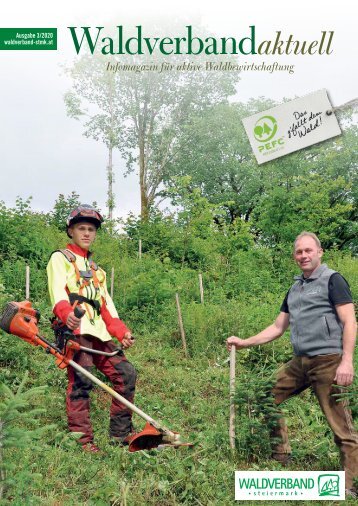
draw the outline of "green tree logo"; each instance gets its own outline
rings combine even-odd
[[[275,118],[271,116],[262,116],[256,123],[254,129],[254,136],[257,141],[262,142],[266,142],[272,139],[275,135],[277,131],[278,127],[277,122]]]
[[[335,474],[324,474],[319,476],[318,481],[319,496],[339,496],[339,476]]]

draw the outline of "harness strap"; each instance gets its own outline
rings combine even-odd
[[[96,272],[98,269],[98,265],[91,259],[93,258],[89,258],[89,264],[91,269],[94,286],[95,286],[96,290],[98,289],[100,285]]]
[[[73,305],[76,300],[79,304],[85,303],[89,305],[99,314],[100,312],[100,304],[98,300],[93,300],[79,294],[73,292],[69,294],[69,300],[71,305]]]
[[[93,260],[90,256],[89,258],[89,264],[92,270],[96,271],[98,270],[98,266]]]
[[[97,271],[92,270],[92,274],[94,286],[95,286],[95,287],[97,291],[100,285],[96,272]]]
[[[62,253],[70,263],[75,263],[76,261],[76,257],[74,253],[71,250],[67,249],[60,249],[55,251],[55,252],[58,251]]]
[[[79,287],[79,291],[78,296],[83,299],[82,303],[84,304],[91,324],[94,324],[94,312],[91,318],[90,304],[93,308],[93,312],[95,309],[99,315],[99,308],[95,307],[91,304],[90,299],[83,296],[83,291],[84,287],[89,286],[89,282],[81,276],[81,272],[78,267],[76,260],[76,256],[71,250],[67,249],[60,249],[59,251],[63,254],[68,261],[74,266],[76,277],[76,282]],[[93,282],[96,291],[99,289],[100,285],[97,275],[98,265],[94,262],[92,258],[88,258],[89,265],[91,270]],[[106,301],[102,295],[102,297],[102,303]]]
[[[76,281],[79,286],[81,282],[81,277],[76,261],[76,257],[74,253],[68,249],[60,249],[59,251],[63,254],[68,261],[74,265],[76,276]]]

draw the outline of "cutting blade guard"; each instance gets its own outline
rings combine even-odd
[[[172,447],[177,448],[181,446],[186,446],[190,447],[195,446],[191,443],[183,443],[181,440],[180,434],[173,432],[167,434],[159,431],[148,422],[147,422],[143,430],[140,432],[132,436],[129,441],[129,452],[134,452],[144,450],[148,450],[160,447]]]

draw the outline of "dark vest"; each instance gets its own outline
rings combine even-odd
[[[326,264],[322,264],[310,277],[305,279],[303,275],[299,276],[295,276],[296,281],[290,290],[287,299],[289,311],[291,334],[291,340],[294,350],[294,354],[299,356],[304,355],[313,356],[323,354],[342,353],[342,339],[343,327],[336,313],[329,300],[329,293],[328,286],[330,277],[337,271],[329,269]]]

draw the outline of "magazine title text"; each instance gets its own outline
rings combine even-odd
[[[332,54],[332,43],[334,32],[325,30],[320,32],[316,40],[297,40],[293,34],[284,35],[279,29],[271,40],[257,41],[255,25],[249,26],[249,33],[242,37],[209,37],[203,38],[196,35],[191,25],[185,26],[185,33],[180,37],[161,37],[145,36],[142,25],[137,25],[133,36],[127,37],[123,26],[119,25],[115,27],[115,33],[110,36],[105,35],[103,26],[91,27],[87,26],[77,27],[73,26],[69,28],[77,55],[82,50],[89,50],[92,55],[95,51],[107,55],[151,55],[158,52],[164,55],[240,55],[295,55]]]

